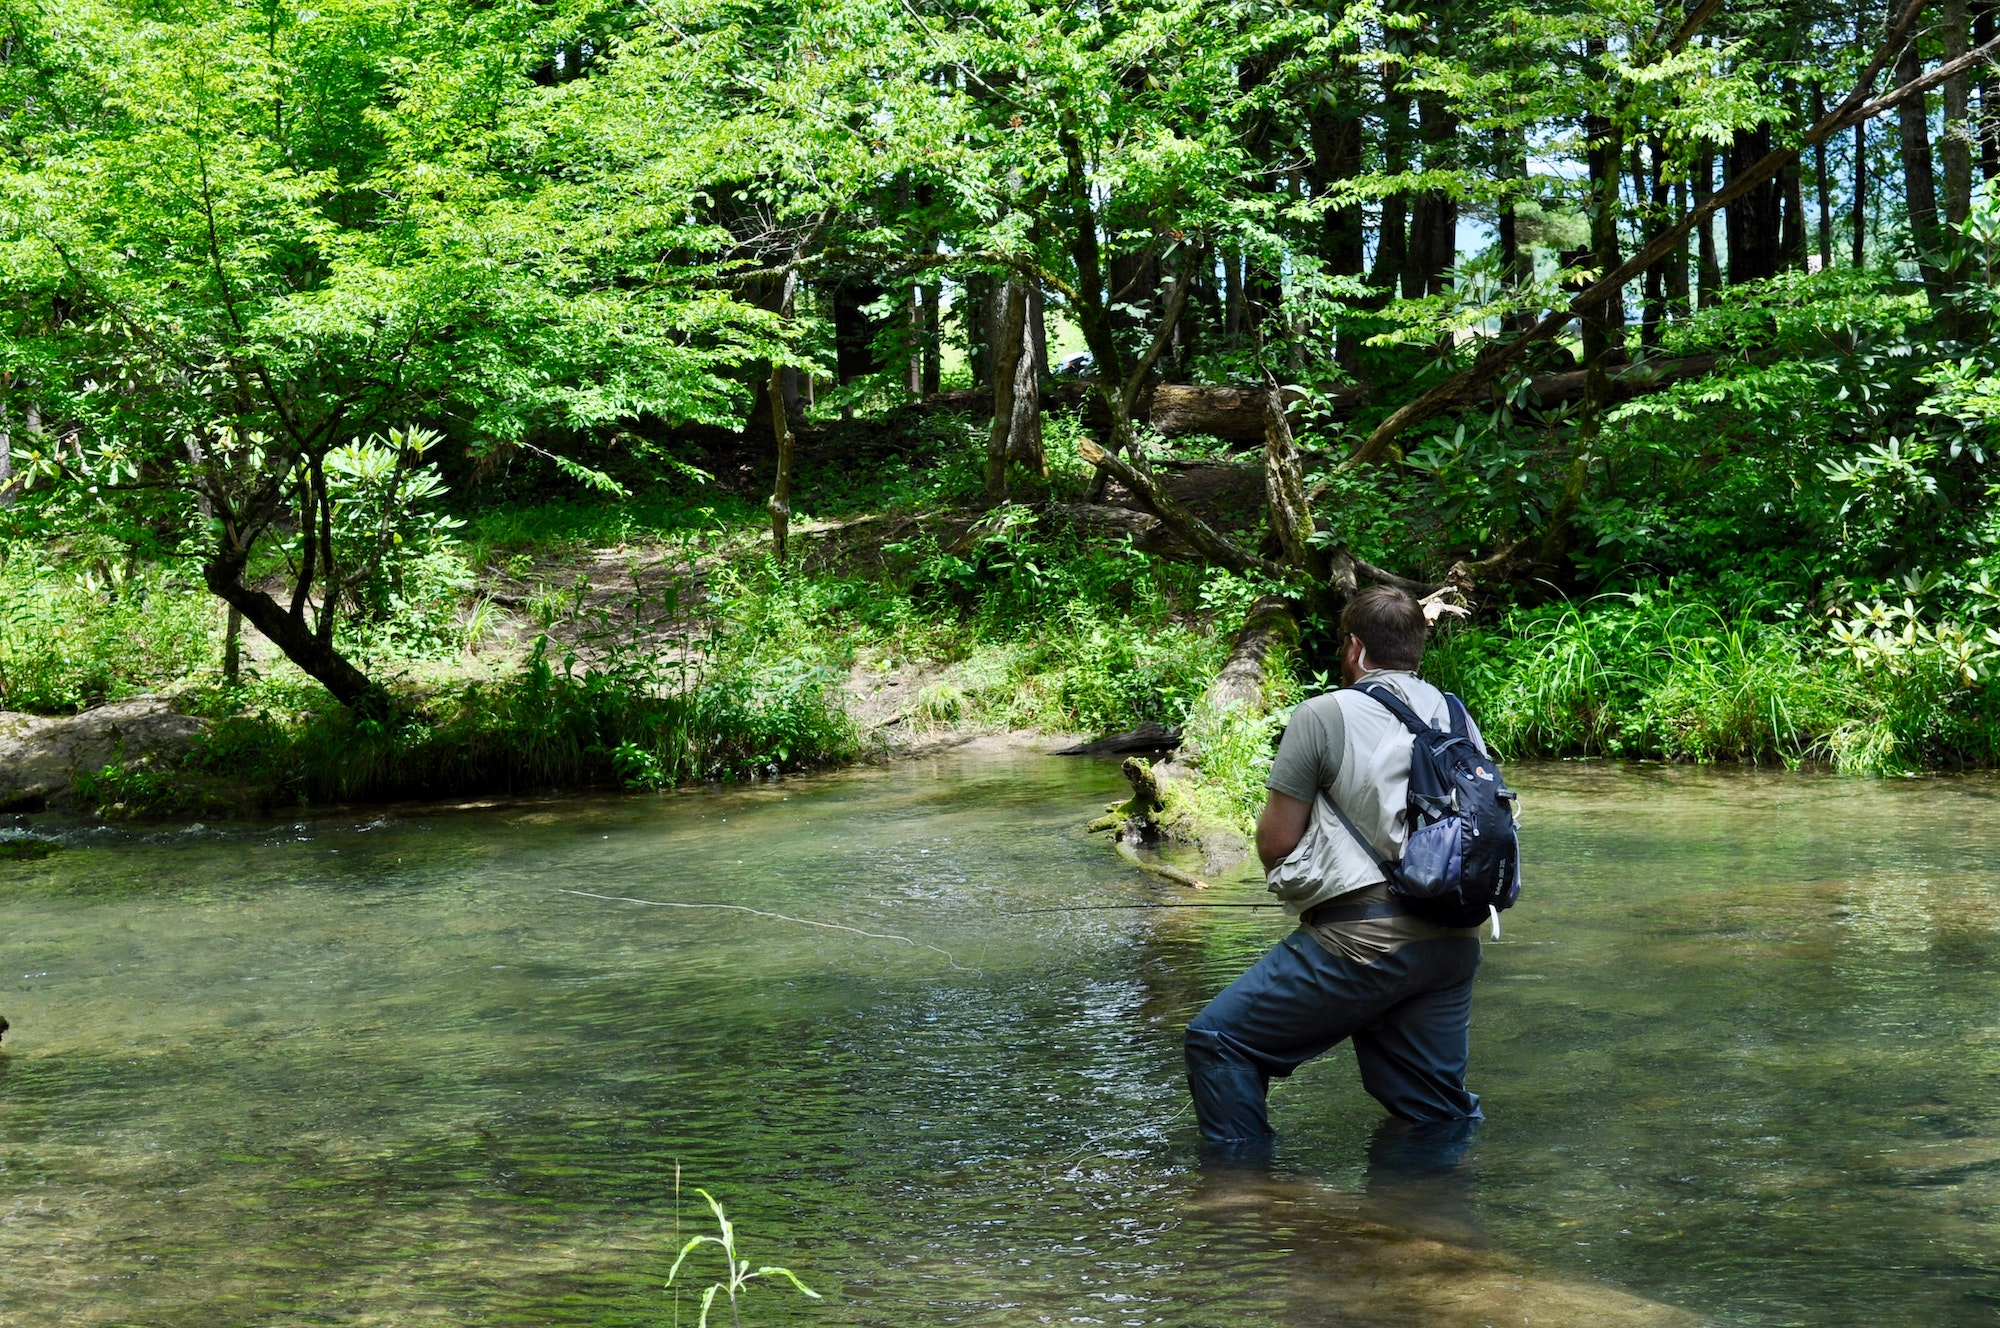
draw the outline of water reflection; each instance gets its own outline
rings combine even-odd
[[[0,1057],[0,1322],[20,1326],[462,1322],[605,1325],[672,1322],[664,1268],[699,1214],[674,1196],[676,1171],[728,1203],[750,1258],[795,1266],[830,1301],[753,1300],[754,1323],[1235,1325],[1536,1323],[1989,1324],[2000,1289],[2000,1106],[2000,857],[1991,782],[1872,783],[1759,773],[1564,766],[1520,771],[1529,806],[1530,894],[1479,978],[1472,1078],[1491,1118],[1474,1136],[1434,1137],[1384,1122],[1340,1050],[1276,1088],[1276,1152],[1249,1172],[1201,1169],[1178,1045],[1183,1023],[1278,935],[1277,919],[1245,910],[1016,914],[1017,909],[1144,899],[1157,891],[1076,830],[1082,815],[1123,787],[1114,767],[1025,759],[943,760],[746,790],[281,827],[59,834],[62,852],[0,866],[0,1008],[15,1022]],[[563,894],[564,890],[677,902],[732,902],[878,937],[726,911],[659,909]],[[1209,896],[1255,898],[1255,883],[1234,881]]]

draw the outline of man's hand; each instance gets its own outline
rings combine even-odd
[[[1266,872],[1296,849],[1308,826],[1312,809],[1310,804],[1283,793],[1270,791],[1256,830],[1256,848]]]

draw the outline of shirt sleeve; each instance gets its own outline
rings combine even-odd
[[[1266,782],[1266,788],[1311,804],[1321,790],[1331,790],[1340,770],[1345,745],[1344,716],[1338,702],[1330,697],[1318,704],[1303,704],[1296,708],[1283,736]]]

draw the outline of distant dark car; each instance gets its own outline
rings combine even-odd
[[[1089,352],[1080,352],[1063,357],[1051,369],[1052,377],[1059,379],[1086,380],[1096,378],[1094,355]]]

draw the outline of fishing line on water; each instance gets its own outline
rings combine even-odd
[[[1115,1138],[1127,1137],[1150,1130],[1159,1132],[1186,1115],[1193,1105],[1191,1098],[1178,1109],[1169,1115],[1144,1122],[1135,1130],[1107,1132],[1087,1139],[1082,1148],[1060,1158],[1048,1169],[1047,1175],[1051,1178],[1063,1170],[1075,1167],[1079,1163],[1091,1157],[1100,1155],[1098,1145]]]
[[[558,888],[559,892],[598,900],[667,908],[739,911],[760,917],[812,927],[847,932],[866,938],[898,942],[929,950],[943,956],[953,970],[978,975],[981,970],[960,965],[948,950],[901,935],[872,932],[849,925],[802,918],[730,903],[659,901],[632,897],[612,896],[566,888]]]

